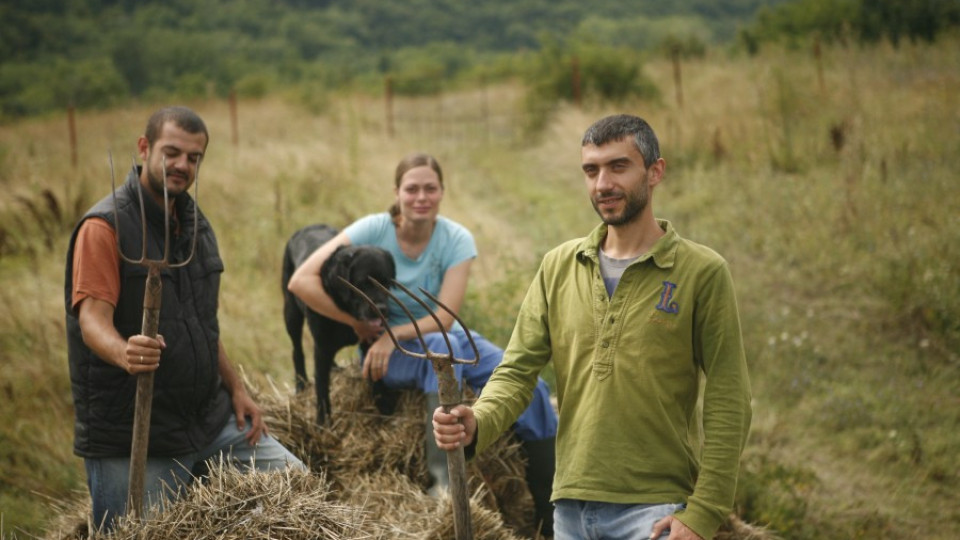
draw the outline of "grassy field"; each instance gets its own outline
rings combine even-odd
[[[584,108],[558,107],[543,134],[527,135],[521,87],[505,85],[439,97],[395,101],[395,136],[387,136],[384,102],[376,97],[330,96],[309,109],[278,97],[239,103],[238,144],[232,145],[229,108],[223,102],[188,102],[207,120],[212,140],[200,181],[200,203],[217,230],[225,263],[221,323],[228,352],[250,377],[292,382],[288,342],[281,323],[280,264],[284,241],[298,227],[318,221],[341,226],[362,215],[386,209],[392,198],[392,171],[398,159],[414,149],[435,153],[445,168],[447,187],[443,213],[473,229],[480,252],[468,293],[465,320],[497,342],[506,343],[517,307],[542,253],[562,240],[585,234],[596,222],[579,173],[579,136],[590,123],[604,114],[623,111],[645,116],[659,133],[668,176],[653,198],[657,215],[671,220],[682,235],[713,247],[729,259],[737,285],[755,396],[755,417],[738,492],[738,510],[750,522],[768,524],[785,538],[953,538],[960,527],[960,229],[960,41],[927,46],[825,49],[820,64],[806,51],[769,51],[752,58],[716,53],[683,65],[683,108],[675,103],[671,64],[654,60],[644,68],[660,87],[663,100]],[[108,149],[124,170],[154,103],[77,116],[78,160],[72,166],[65,114],[0,127],[0,479],[0,537],[41,535],[56,502],[86,497],[82,461],[71,454],[72,418],[62,311],[63,255],[74,219],[109,189]]]

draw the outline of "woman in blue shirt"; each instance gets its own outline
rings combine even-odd
[[[381,327],[359,320],[337,308],[323,287],[319,277],[319,269],[336,248],[342,245],[373,245],[383,248],[393,256],[397,271],[397,280],[413,292],[423,287],[454,312],[459,312],[464,299],[471,265],[477,254],[475,241],[467,228],[440,215],[438,210],[444,194],[442,170],[434,157],[426,154],[410,154],[398,164],[395,176],[396,201],[388,212],[369,215],[356,221],[314,252],[294,273],[287,288],[316,312],[353,327],[361,341],[370,345],[363,358],[363,377],[392,389],[420,389],[427,397],[427,434],[431,432],[432,411],[438,406],[437,379],[430,362],[402,354]],[[543,535],[552,535],[552,506],[549,501],[555,460],[554,447],[557,419],[549,400],[549,390],[541,379],[530,405],[513,427],[528,456],[527,482],[534,499],[536,520]],[[479,393],[502,358],[503,351],[475,332],[471,332],[480,353],[480,361],[474,366],[456,365],[457,377]],[[397,295],[413,314],[430,351],[445,352],[447,347],[436,321],[414,300],[399,291]],[[390,328],[405,350],[423,352],[414,326],[399,306],[391,302],[388,317]],[[459,358],[474,358],[465,333],[450,314],[433,306],[436,314],[449,336],[454,355]],[[433,436],[425,438],[428,470],[433,481],[432,494],[447,486],[447,471],[444,451],[437,449]]]

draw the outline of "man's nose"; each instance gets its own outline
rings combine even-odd
[[[163,156],[162,161],[162,165],[165,170],[169,171],[174,170],[179,171],[183,171],[187,163],[187,159],[183,156]]]
[[[609,189],[613,186],[612,179],[612,175],[609,170],[604,169],[600,169],[597,175],[596,188],[599,191],[605,191]]]
[[[182,155],[177,157],[173,159],[173,163],[172,167],[176,169],[181,171],[189,169],[189,159],[186,155]]]

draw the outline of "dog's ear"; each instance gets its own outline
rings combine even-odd
[[[396,269],[395,262],[392,256],[389,252],[383,251],[379,254],[381,258],[381,265],[378,265],[379,268],[385,269],[390,280],[396,279]]]

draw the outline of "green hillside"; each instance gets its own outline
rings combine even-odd
[[[103,107],[127,102],[131,97],[149,99],[165,96],[223,97],[232,91],[255,96],[297,85],[308,93],[355,85],[379,88],[384,73],[404,73],[417,78],[475,78],[478,70],[492,77],[513,71],[508,60],[518,51],[539,49],[543,39],[591,39],[606,45],[653,49],[672,36],[706,44],[729,41],[760,5],[776,4],[783,0],[685,0],[673,2],[646,0],[579,2],[572,0],[500,0],[485,2],[438,1],[178,0],[172,1],[48,0],[0,4],[0,119],[35,114],[68,107]]]
[[[382,1],[378,0],[173,0],[40,0],[0,4],[0,121],[70,108],[105,108],[144,99],[227,97],[231,93],[253,98],[282,91],[315,104],[328,93],[346,89],[380,92],[388,75],[395,83],[391,91],[402,94],[433,93],[525,75],[544,49],[600,48],[611,56],[702,55],[707,47],[722,45],[754,53],[767,43],[784,42],[803,48],[812,38],[829,42],[852,43],[935,41],[937,37],[960,26],[960,4],[952,0],[689,0],[599,0],[591,3],[572,0],[498,0],[472,3],[449,0]]]

